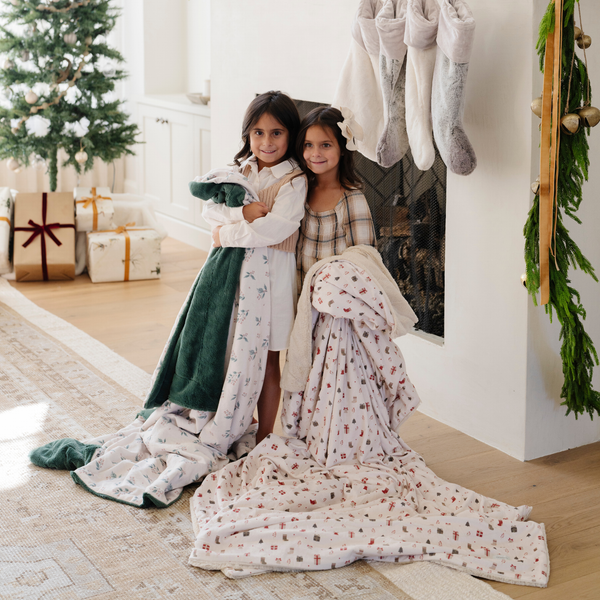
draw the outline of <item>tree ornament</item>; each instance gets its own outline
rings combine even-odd
[[[84,41],[87,46],[91,45],[93,40],[92,36],[86,36],[85,40]]]
[[[579,115],[574,113],[570,113],[563,116],[561,120],[561,130],[568,135],[576,134],[579,130],[581,123]]]
[[[524,287],[527,287],[527,275],[528,274],[524,273],[521,276],[521,282]]]
[[[583,108],[579,109],[578,113],[585,127],[595,127],[600,121],[600,110],[594,107],[590,106],[584,106]]]
[[[538,177],[531,185],[531,189],[534,195],[538,195],[540,187],[540,178],[538,175]]]
[[[23,50],[21,54],[21,60],[24,62],[28,61],[30,57],[30,52],[27,50]]]
[[[14,68],[15,64],[13,60],[9,58],[7,58],[4,63],[4,69],[10,69]]]
[[[64,41],[68,44],[73,45],[77,42],[77,36],[75,33],[71,32],[72,33],[66,33],[63,37]]]
[[[20,0],[10,0],[11,4],[14,6],[18,6],[20,4]]]
[[[20,165],[19,164],[17,160],[13,158],[10,158],[7,162],[7,166],[10,170],[15,171],[19,168]]]
[[[534,114],[540,118],[541,118],[542,114],[542,106],[543,102],[541,96],[539,96],[532,101],[531,105],[531,109]]]
[[[26,93],[25,99],[28,104],[34,104],[39,100],[38,95],[32,90],[28,90],[30,91]]]
[[[592,38],[588,35],[584,34],[583,33],[579,39],[577,39],[577,45],[582,49],[586,49],[590,47],[592,42]]]
[[[580,39],[583,34],[583,33],[579,27],[575,26],[574,29],[574,38],[576,41]]]
[[[88,159],[88,154],[83,150],[79,150],[75,155],[75,160],[81,165],[85,164],[86,163]]]

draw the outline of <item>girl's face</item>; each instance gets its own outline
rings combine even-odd
[[[307,130],[303,146],[303,157],[308,167],[318,178],[324,176],[337,174],[341,153],[340,147],[333,132],[327,127],[324,128],[318,125],[314,125]]]
[[[282,162],[285,158],[288,149],[289,133],[287,129],[277,120],[270,114],[264,113],[258,120],[251,129],[249,134],[251,151],[257,159],[259,172],[264,167],[272,167]]]

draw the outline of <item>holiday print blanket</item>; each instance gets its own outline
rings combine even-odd
[[[232,317],[228,366],[217,410],[213,412],[185,408],[168,401],[162,404],[145,420],[141,417],[120,431],[92,440],[86,440],[87,444],[100,446],[90,462],[72,472],[73,479],[94,494],[138,507],[167,507],[179,498],[183,488],[249,451],[255,444],[256,425],[252,423],[253,412],[262,387],[270,328],[269,263],[263,248],[246,249],[241,271],[239,287]]]
[[[543,524],[526,521],[531,507],[514,507],[443,480],[427,468],[423,458],[409,448],[396,433],[397,426],[414,410],[420,400],[407,376],[402,354],[389,336],[394,326],[390,307],[367,269],[345,260],[325,264],[312,279],[313,335],[313,363],[304,392],[284,394],[283,427],[292,437],[269,436],[244,458],[206,477],[190,501],[196,539],[189,564],[206,569],[219,570],[233,578],[273,571],[317,570],[341,567],[359,559],[404,563],[419,560],[433,561],[488,579],[543,587],[548,583],[549,561]]]

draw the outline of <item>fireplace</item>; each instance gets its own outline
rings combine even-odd
[[[416,167],[409,152],[400,162],[390,168],[384,168],[357,153],[355,163],[363,183],[363,192],[370,206],[376,229],[378,248],[384,263],[397,283],[400,290],[419,318],[416,329],[440,337],[444,336],[444,280],[446,177],[446,168],[436,148],[436,159],[431,169],[423,172]],[[314,108],[323,104],[295,100],[301,118]]]

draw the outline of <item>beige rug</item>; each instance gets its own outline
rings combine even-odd
[[[30,449],[65,436],[82,440],[121,428],[133,420],[149,386],[150,376],[73,326],[37,307],[0,277],[0,598],[14,600],[142,599],[247,600],[355,600],[497,600],[509,598],[466,574],[426,562],[406,565],[356,563],[340,570],[290,574],[269,574],[236,581],[227,580],[220,572],[206,572],[186,564],[194,542],[188,500],[194,489],[189,489],[177,503],[166,509],[138,509],[95,497],[73,483],[68,473],[40,469],[30,464],[27,456]]]

